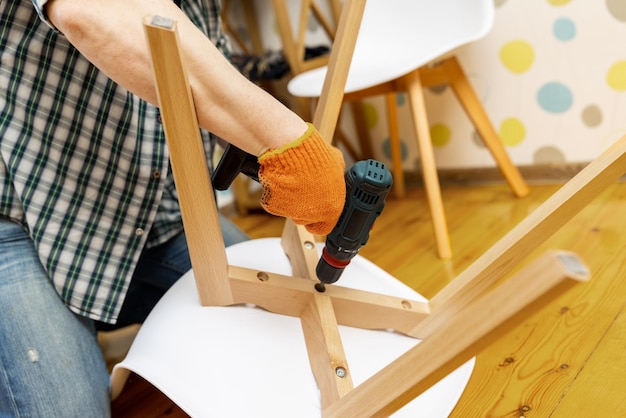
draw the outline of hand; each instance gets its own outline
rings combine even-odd
[[[327,235],[336,224],[344,206],[346,196],[344,174],[345,164],[340,150],[326,143],[313,126],[309,124],[309,129],[298,139],[277,149],[267,151],[259,157],[260,168],[259,173],[259,180],[263,188],[261,204],[267,212],[280,216],[291,218],[296,224],[304,225],[309,232],[321,235]]]

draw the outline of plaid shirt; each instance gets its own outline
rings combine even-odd
[[[183,230],[176,192],[170,173],[167,149],[158,110],[114,83],[79,54],[58,31],[53,29],[42,10],[46,0],[1,0],[0,6],[0,213],[22,224],[31,236],[41,261],[61,298],[75,313],[106,322],[116,320],[137,261],[143,248],[161,243]],[[183,2],[183,9],[196,25],[226,54],[228,47],[219,23],[219,0],[190,0]],[[202,132],[208,157],[211,147],[210,134]]]

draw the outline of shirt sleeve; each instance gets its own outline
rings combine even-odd
[[[60,33],[60,32],[50,21],[45,10],[45,6],[46,6],[49,0],[32,0],[32,2],[39,17],[43,22],[55,31]]]

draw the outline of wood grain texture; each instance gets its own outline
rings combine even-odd
[[[573,253],[547,252],[493,290],[479,297],[431,334],[418,345],[412,348],[324,411],[323,417],[367,416],[387,417],[431,387],[498,339],[510,328],[517,326],[533,313],[537,312],[578,283],[588,280],[589,275],[579,259]],[[563,261],[563,257],[574,261],[575,269],[568,269]],[[577,269],[584,273],[576,273]]]
[[[232,303],[231,291],[228,280],[226,252],[218,218],[214,215],[217,211],[207,162],[185,64],[180,54],[180,44],[175,21],[157,16],[147,16],[144,21],[144,28],[151,56],[156,88],[174,179],[178,193],[183,222],[199,295],[203,305],[227,305]]]

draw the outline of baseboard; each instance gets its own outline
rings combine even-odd
[[[581,171],[589,163],[569,163],[567,164],[552,164],[525,166],[519,166],[518,169],[523,178],[529,185],[550,184],[564,184]],[[449,185],[471,185],[506,184],[505,180],[500,171],[497,167],[483,167],[479,168],[453,169],[442,169],[438,170],[439,181],[442,186]],[[405,171],[405,184],[408,186],[422,186],[422,177],[420,171]],[[225,215],[230,217],[239,213],[236,205],[234,201],[230,201],[220,207],[220,211]],[[626,174],[619,179],[619,181],[626,181]]]
[[[589,163],[570,163],[566,164],[552,164],[525,166],[518,166],[521,175],[528,184],[562,184],[568,181],[584,168]],[[454,169],[442,169],[438,170],[439,180],[442,185],[481,184],[495,184],[504,183],[505,181],[500,171],[497,167],[484,167],[480,168]],[[422,184],[422,179],[421,172],[417,171],[409,171],[405,173],[405,181],[407,185],[417,185]],[[623,176],[621,180],[625,180]]]

